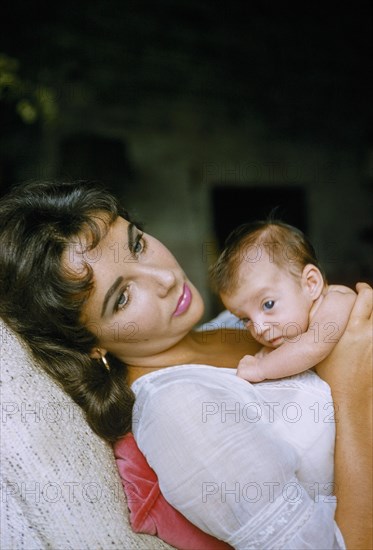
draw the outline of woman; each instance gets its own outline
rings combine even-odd
[[[168,250],[159,242],[134,225],[109,193],[85,184],[35,184],[18,188],[0,204],[1,285],[0,314],[27,342],[44,367],[85,410],[88,421],[97,433],[113,441],[132,428],[144,453],[157,472],[165,495],[171,503],[200,527],[236,547],[341,548],[343,544],[333,520],[335,502],[325,493],[313,499],[303,487],[313,479],[314,470],[305,467],[311,448],[300,459],[295,440],[300,434],[299,424],[293,423],[295,432],[279,418],[274,431],[269,415],[259,424],[246,406],[246,417],[226,423],[219,414],[224,406],[229,418],[228,399],[237,391],[237,404],[261,406],[261,415],[270,393],[286,406],[295,394],[301,403],[310,390],[320,396],[320,403],[327,404],[327,387],[315,377],[276,387],[253,386],[237,378],[224,368],[219,370],[204,365],[234,367],[242,355],[256,353],[256,344],[238,331],[191,332],[204,311],[201,297]],[[347,544],[355,548],[367,546],[367,536],[361,511],[366,512],[369,505],[365,472],[368,466],[367,426],[355,432],[358,417],[351,410],[366,415],[366,387],[369,377],[368,366],[369,318],[372,314],[368,299],[361,296],[345,335],[331,356],[319,367],[323,377],[331,385],[342,425],[337,438],[335,480],[340,499],[337,517]],[[222,441],[232,453],[229,470],[235,472],[224,478],[227,456]],[[352,490],[360,489],[359,510],[353,510]],[[330,448],[330,429],[324,454],[316,460],[323,467]],[[246,492],[248,487],[268,491],[257,498]],[[129,386],[133,381],[137,395],[132,424],[132,412],[135,396]],[[360,472],[348,466],[360,460]],[[239,485],[233,488],[233,499],[228,496],[235,479]]]

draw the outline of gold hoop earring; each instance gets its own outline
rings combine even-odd
[[[106,369],[110,372],[110,367],[108,362],[106,358],[102,353],[100,349],[97,349],[97,351],[100,355],[100,358]]]

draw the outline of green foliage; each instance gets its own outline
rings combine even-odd
[[[33,82],[27,80],[20,75],[20,68],[18,60],[10,57],[0,52],[0,101],[11,104],[22,121],[28,125],[40,122],[50,124],[57,118],[58,110],[56,95],[52,88]]]

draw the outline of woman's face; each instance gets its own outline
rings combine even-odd
[[[169,349],[181,340],[199,320],[203,312],[203,302],[199,293],[189,280],[171,253],[156,239],[142,232],[134,225],[119,216],[95,249],[81,253],[81,243],[73,243],[64,260],[69,268],[79,272],[85,262],[92,268],[94,286],[83,311],[82,320],[89,330],[98,336],[100,348],[103,352],[108,351],[129,364],[136,365],[141,358],[148,358]],[[80,236],[84,245],[84,237]]]

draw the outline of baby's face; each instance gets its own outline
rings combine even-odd
[[[268,255],[263,253],[261,258],[255,262],[243,260],[239,268],[237,288],[231,293],[222,293],[221,297],[225,307],[242,320],[250,331],[253,337],[264,346],[276,348],[286,341],[292,340],[296,341],[302,333],[307,330],[309,322],[309,315],[313,302],[306,285],[302,281],[302,277],[291,274],[286,268],[275,265]]]

